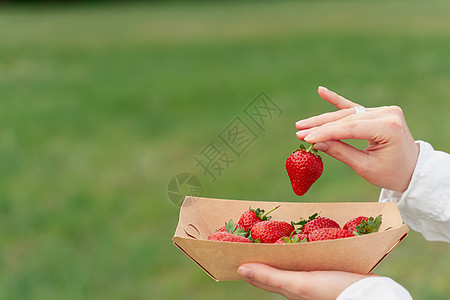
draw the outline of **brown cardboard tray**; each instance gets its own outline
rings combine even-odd
[[[181,206],[179,221],[172,242],[216,281],[235,280],[243,279],[237,273],[237,269],[242,263],[253,262],[264,263],[280,269],[309,271],[316,270],[337,270],[365,274],[370,273],[399,243],[407,234],[409,229],[402,221],[399,211],[394,203],[379,203],[375,202],[353,203],[302,203],[230,200],[223,199],[203,198],[187,196]],[[296,221],[302,218],[307,218],[318,211],[323,216],[331,218],[343,226],[347,220],[361,215],[375,217],[382,213],[383,221],[379,232],[361,236],[357,236],[343,239],[295,244],[278,244],[238,243],[211,241],[207,241],[207,237],[231,219],[237,222],[241,214],[250,207],[255,208],[261,208],[267,211],[278,205],[282,205],[271,213],[272,220]]]

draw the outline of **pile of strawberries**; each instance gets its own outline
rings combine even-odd
[[[232,219],[208,237],[208,240],[249,243],[274,243],[278,244],[310,242],[351,237],[358,235],[366,234],[379,231],[382,220],[381,214],[377,218],[363,216],[359,216],[350,220],[341,228],[338,223],[329,218],[319,216],[317,212],[307,219],[302,219],[297,222],[273,221],[268,214],[279,207],[278,206],[266,213],[263,209],[250,209],[243,213],[236,224]]]

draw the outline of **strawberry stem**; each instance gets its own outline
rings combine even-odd
[[[281,205],[278,205],[278,206],[265,213],[261,218],[262,220],[263,218],[263,217],[267,216],[269,213],[279,208]]]
[[[300,144],[300,147],[296,150],[294,152],[302,150],[302,151],[309,152],[315,155],[316,157],[321,159],[321,157],[318,153],[318,150],[314,149],[314,144],[309,144],[311,145],[307,148],[303,145],[305,144]]]

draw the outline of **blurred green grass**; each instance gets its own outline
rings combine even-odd
[[[415,138],[429,141],[438,149],[450,151],[450,84],[449,1],[396,1],[249,2],[239,3],[204,2],[79,6],[5,6],[0,9],[0,202],[0,299],[226,299],[232,288],[232,297],[252,299],[280,299],[277,295],[260,291],[242,282],[216,283],[170,243],[178,219],[178,208],[167,199],[166,191],[169,180],[179,172],[193,172],[202,181],[203,195],[211,197],[237,199],[300,201],[291,191],[284,167],[285,158],[298,144],[293,123],[299,119],[333,109],[316,95],[317,85],[324,85],[365,106],[398,105],[402,107]],[[418,233],[412,233],[375,271],[401,282],[416,299],[446,299],[449,293],[450,261],[448,244],[425,241]],[[271,121],[265,132],[258,131],[259,138],[213,183],[195,164],[193,158],[237,116],[242,116],[244,109],[260,91],[265,91],[285,112]],[[321,178],[301,201],[376,201],[379,191],[354,174],[349,168],[324,156],[325,171]]]

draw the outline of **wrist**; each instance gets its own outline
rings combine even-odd
[[[402,193],[406,191],[408,188],[410,184],[413,177],[414,173],[417,163],[420,151],[420,145],[418,142],[414,142],[413,147],[412,145],[408,160],[407,175],[404,177],[406,178],[405,182],[401,185],[397,191]]]

